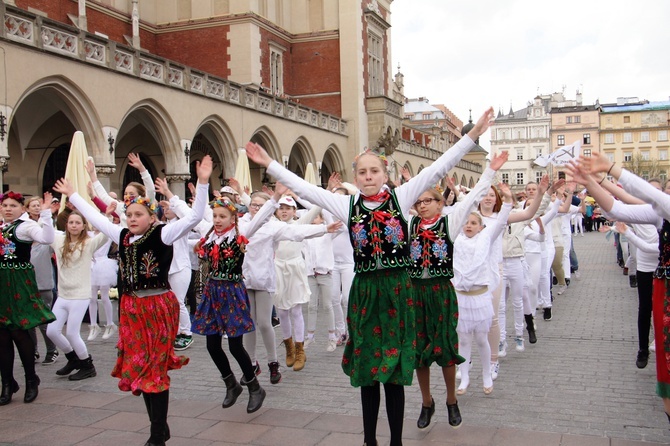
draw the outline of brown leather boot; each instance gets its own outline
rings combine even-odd
[[[284,339],[284,344],[286,348],[286,365],[287,367],[291,367],[294,365],[295,361],[295,349],[292,337],[287,339]]]
[[[293,365],[293,371],[299,371],[303,369],[305,365],[306,361],[306,357],[304,349],[304,342],[295,342],[295,361]]]

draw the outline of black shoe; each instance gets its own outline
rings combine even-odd
[[[422,405],[420,415],[417,421],[417,426],[419,429],[423,429],[430,425],[431,419],[435,411],[435,402],[431,397],[431,405],[428,407]]]
[[[279,326],[280,326],[280,322],[278,317],[272,317],[272,326],[273,328]]]
[[[556,276],[553,276],[552,283],[554,285],[558,285],[558,280]]]
[[[95,377],[97,374],[96,370],[93,364],[91,354],[86,360],[80,360],[80,368],[77,373],[69,376],[68,379],[73,381],[78,380],[82,380],[88,378]]]
[[[68,360],[65,366],[55,372],[57,375],[62,376],[69,375],[72,371],[80,369],[80,361],[75,352],[71,350],[71,352],[64,354]]]
[[[34,353],[35,362],[37,362],[39,360],[40,356],[39,350],[38,352],[37,349]]]
[[[0,406],[6,405],[10,403],[12,399],[13,394],[18,392],[19,388],[19,385],[13,378],[12,381],[8,383],[2,383],[2,392],[0,395]]]
[[[552,320],[552,308],[550,307],[543,309],[543,318],[545,321],[549,321]]]
[[[532,314],[527,314],[529,315],[524,315],[525,320],[529,337],[529,343],[534,344],[537,342],[536,334],[535,333],[535,329],[534,318]]]
[[[39,377],[35,374],[34,378],[26,379],[26,388],[24,398],[24,403],[31,403],[37,398],[38,394],[38,387],[40,383]]]
[[[448,418],[449,424],[454,428],[459,428],[462,422],[462,418],[458,406],[458,402],[451,405],[447,403]]]
[[[649,351],[647,350],[639,350],[637,354],[636,365],[639,369],[642,369],[646,367],[648,363],[649,355]]]
[[[241,380],[240,384],[248,387],[249,394],[249,398],[247,408],[247,413],[251,413],[255,412],[261,408],[264,400],[266,396],[266,392],[260,385],[257,377],[255,377],[250,381],[248,382],[244,379]]]
[[[270,372],[270,380],[273,385],[277,384],[281,382],[282,376],[279,370],[279,363],[277,362],[272,362],[268,364],[268,365]]]
[[[55,363],[59,355],[58,351],[56,350],[52,352],[47,352],[47,353],[44,360],[42,361],[42,365],[50,365]]]
[[[629,276],[629,284],[631,288],[637,288],[638,285],[637,280],[637,276],[633,274]]]
[[[232,373],[226,377],[221,377],[225,383],[227,391],[222,404],[222,408],[228,408],[235,404],[237,399],[243,390],[242,386],[238,382],[234,375]]]
[[[570,279],[568,278],[566,278],[565,281],[567,287],[571,286],[570,285]]]

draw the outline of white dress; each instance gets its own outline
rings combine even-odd
[[[114,287],[117,285],[118,269],[118,264],[117,260],[108,258],[108,252],[113,241],[109,238],[106,243],[94,252],[93,261],[91,265],[91,285],[94,287]]]

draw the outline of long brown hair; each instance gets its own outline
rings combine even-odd
[[[78,216],[83,220],[84,228],[80,234],[74,239],[66,228],[65,235],[65,240],[63,245],[61,254],[63,266],[66,266],[69,262],[74,252],[78,250],[80,255],[89,237],[87,229],[88,227],[88,223],[85,217],[80,212],[75,210],[70,213],[68,220],[74,216]]]
[[[493,190],[496,198],[496,201],[493,207],[492,213],[496,213],[500,211],[502,207],[502,199],[498,190],[493,184],[490,188]],[[478,207],[479,212],[481,212],[481,201]]]

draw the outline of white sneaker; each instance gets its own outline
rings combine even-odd
[[[558,289],[557,294],[560,295],[561,295],[566,291],[567,287],[568,286],[559,286]]]
[[[656,351],[655,342],[656,341],[652,340],[649,346],[649,350],[650,352],[654,352]]]
[[[308,346],[314,343],[315,343],[315,338],[316,337],[312,336],[313,337],[307,336],[304,341],[304,345],[303,347],[304,349],[308,348]]]
[[[335,339],[329,339],[328,344],[326,350],[328,352],[332,352],[336,350],[337,348],[337,340]]]
[[[97,325],[90,325],[90,330],[89,335],[87,339],[87,341],[91,341],[97,338],[101,330],[101,328]]]
[[[506,357],[507,353],[507,344],[506,340],[502,340],[504,341],[500,341],[499,345],[498,356],[501,357]]]
[[[575,278],[575,279],[580,280],[581,276],[580,272],[577,269],[576,272],[575,270],[573,274]]]
[[[497,361],[491,363],[491,376],[492,380],[496,380],[498,376],[499,372],[499,362]]]
[[[113,335],[118,332],[118,327],[114,324],[110,324],[112,325],[107,325],[103,334],[102,337],[103,341],[108,339]]]
[[[516,337],[515,340],[515,345],[516,343],[515,349],[517,352],[521,352],[525,351],[525,348],[524,341],[523,337]]]

